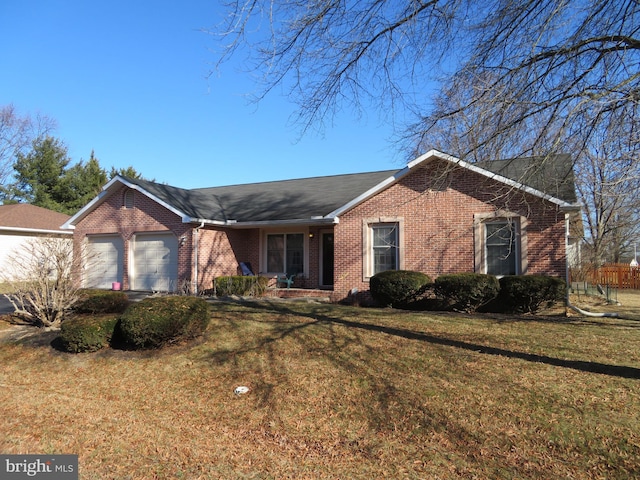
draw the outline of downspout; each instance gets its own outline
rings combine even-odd
[[[569,250],[569,242],[570,222],[569,220],[570,214],[565,212],[565,266],[566,288],[566,306],[582,315],[590,317],[607,317],[618,318],[619,314],[615,312],[611,313],[596,313],[583,310],[576,306],[571,304],[570,297],[570,279],[569,258],[568,254]]]
[[[203,220],[194,230],[194,255],[193,253],[194,259],[194,293],[197,297],[198,293],[198,287],[199,283],[198,278],[198,266],[199,262],[198,255],[199,235],[198,234],[200,229],[204,227],[205,222]]]

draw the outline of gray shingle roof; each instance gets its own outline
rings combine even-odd
[[[357,197],[397,174],[399,169],[374,172],[330,176],[194,189],[189,190],[139,179],[126,179],[188,217],[202,220],[248,222],[274,222],[310,219],[314,217],[323,217],[352,201]],[[576,202],[572,164],[570,155],[558,155],[540,165],[539,159],[535,157],[475,163],[476,166],[518,182],[569,203]]]
[[[68,215],[64,214],[40,207],[29,204],[0,205],[0,227],[7,228],[26,229],[40,231],[59,231],[62,233],[69,233],[59,228],[72,217]]]
[[[205,188],[188,190],[138,179],[127,179],[163,201],[193,218],[209,220],[247,222],[278,221],[309,219],[313,217],[325,216],[395,174],[399,170],[389,170],[376,172],[330,176]]]
[[[577,199],[575,189],[575,181],[572,157],[568,154],[560,154],[548,158],[540,157],[528,157],[475,163],[475,165],[528,186],[569,203],[575,203]]]

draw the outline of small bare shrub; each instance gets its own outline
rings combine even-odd
[[[30,241],[15,252],[9,268],[2,275],[4,280],[11,285],[5,296],[14,307],[14,315],[27,324],[54,330],[59,328],[65,316],[79,299],[78,287],[72,276],[80,259],[81,255],[74,255],[71,239],[41,237]]]

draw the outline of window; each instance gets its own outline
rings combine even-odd
[[[516,240],[516,224],[511,221],[500,221],[498,222],[489,222],[485,223],[486,273],[499,276],[506,275],[514,275],[518,273],[517,268],[518,248]]]
[[[285,272],[289,275],[298,274],[304,272],[304,235],[300,233],[293,234],[267,234],[267,272]]]
[[[371,226],[372,240],[372,257],[373,263],[372,274],[374,275],[380,272],[390,270],[397,270],[399,261],[398,255],[399,247],[399,233],[397,224],[379,224]]]
[[[399,216],[362,218],[362,261],[363,281],[367,281],[374,275],[380,272],[390,270],[400,270],[404,268],[404,254],[403,250],[404,240],[404,218]]]
[[[527,233],[528,223],[527,218],[516,213],[504,210],[499,210],[491,213],[480,213],[474,215],[474,271],[498,276],[527,274],[528,268],[528,250]]]

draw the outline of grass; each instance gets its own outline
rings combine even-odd
[[[640,476],[640,322],[613,318],[515,317],[406,312],[299,303],[269,302],[246,304],[216,303],[207,335],[197,342],[156,351],[131,352],[112,350],[76,355],[59,353],[45,343],[17,342],[0,345],[0,426],[1,453],[79,453],[81,479],[354,478],[417,478],[449,479],[492,478],[562,479],[631,478]],[[233,395],[238,385],[251,387],[246,395]]]

